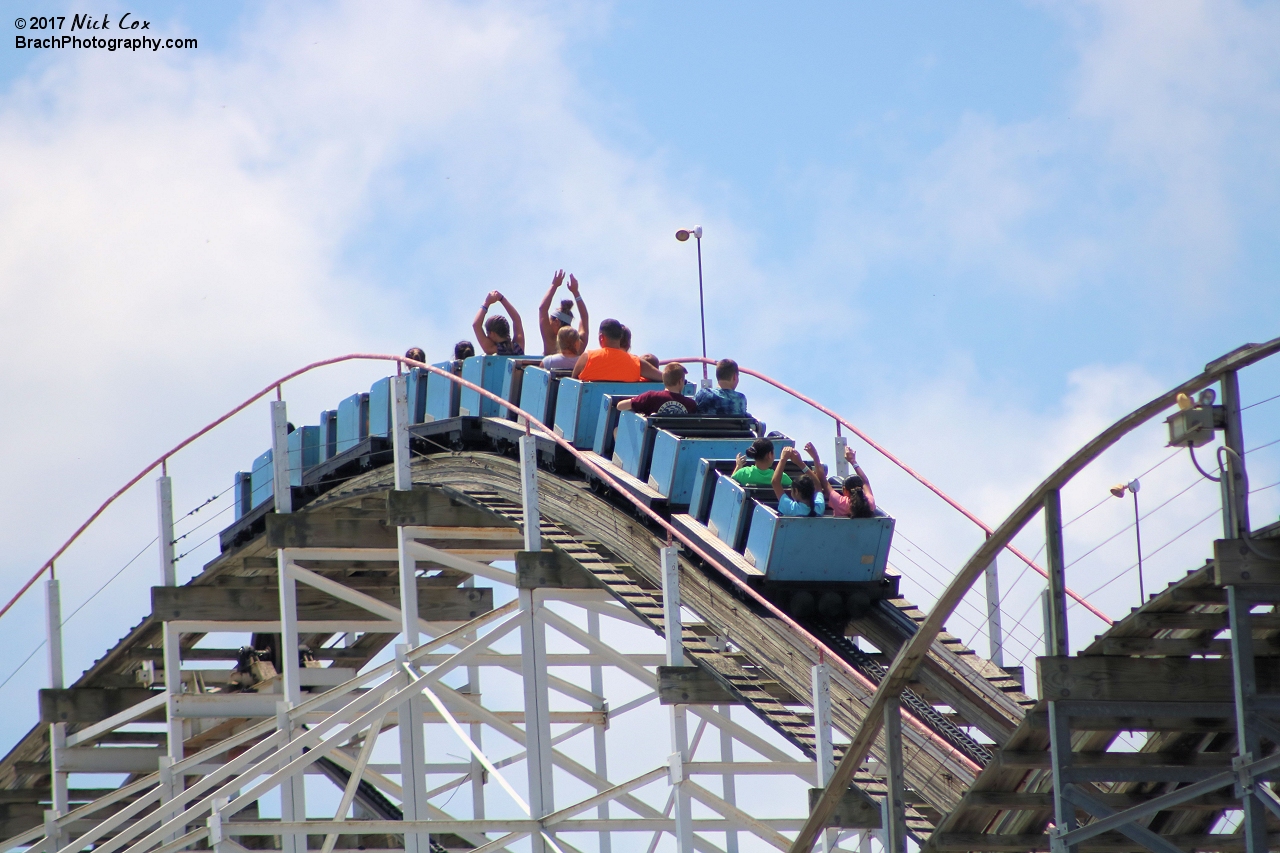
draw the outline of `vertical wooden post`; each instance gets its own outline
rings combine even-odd
[[[598,725],[593,728],[594,772],[601,778],[608,778],[606,730],[605,725]],[[593,664],[589,669],[590,691],[593,696],[593,710],[607,712],[607,703],[604,698],[603,669],[599,664]],[[587,611],[587,626],[590,637],[600,640],[600,615],[594,611]],[[612,833],[607,830],[601,830],[598,836],[599,853],[611,853]],[[597,807],[597,817],[601,820],[609,820],[609,804],[605,801]]]
[[[529,803],[532,819],[539,819],[554,811],[554,802],[552,778],[552,751],[550,730],[545,625],[538,614],[542,604],[535,589],[520,589],[518,594],[522,615],[521,625],[522,667],[525,706],[526,760],[528,771]],[[531,835],[532,853],[542,853],[547,849],[546,840],[540,832]],[[531,528],[537,532],[537,526],[526,521],[526,542]]]
[[[545,626],[537,616],[541,603],[533,589],[520,589],[518,595],[524,617],[521,623],[522,657],[526,722],[526,744],[531,816],[537,820],[554,810],[550,724],[549,720]],[[536,439],[527,433],[519,438],[520,469],[525,551],[541,551],[540,516],[538,497]],[[542,853],[546,848],[545,838],[539,833],[531,836],[532,853]]]
[[[1248,502],[1245,483],[1245,450],[1243,437],[1238,376],[1234,370],[1224,374],[1221,379],[1222,401],[1225,417],[1223,440],[1224,445],[1236,454],[1236,458],[1230,460],[1228,467],[1231,476],[1222,478],[1227,521],[1226,539],[1237,539],[1248,533],[1250,529]]]
[[[1079,827],[1074,805],[1066,796],[1069,784],[1066,780],[1065,771],[1072,765],[1073,753],[1069,720],[1056,701],[1048,701],[1052,775],[1053,781],[1053,801],[1055,813],[1053,835],[1050,847],[1057,853],[1075,853],[1077,846],[1065,846],[1058,837]]]
[[[732,764],[733,760],[733,735],[725,729],[720,728],[720,761]],[[736,786],[735,775],[731,772],[725,772],[722,776],[723,799],[732,806],[736,806]],[[739,853],[739,845],[738,832],[734,830],[726,830],[726,840],[725,853]],[[722,705],[717,707],[717,711],[726,718],[731,719],[732,705]]]
[[[483,820],[486,814],[485,803],[485,778],[486,772],[482,764],[473,753],[470,759],[471,788],[473,807],[473,819]],[[479,701],[482,691],[480,674],[481,670],[479,666],[473,664],[468,666],[468,688],[474,701]],[[470,724],[470,737],[477,747],[482,747],[484,726],[478,722]],[[475,577],[472,576],[462,583],[464,588],[475,588]],[[477,633],[470,633],[463,636],[464,643],[474,642],[477,637]]]
[[[62,689],[64,685],[61,606],[60,601],[60,583],[54,576],[46,582],[46,615],[49,680],[51,689]],[[49,730],[52,810],[54,819],[64,816],[69,810],[68,775],[62,768],[62,753],[65,748],[67,723],[52,723]],[[62,840],[56,822],[52,825],[55,833],[51,838],[55,842]]]
[[[289,465],[287,415],[285,402],[281,400],[271,402],[273,473],[273,493],[276,513],[292,513],[292,507]]]
[[[522,504],[524,524],[525,551],[541,551],[539,502],[538,500],[536,439],[530,434],[526,433],[519,441]]]
[[[61,611],[60,598],[60,582],[52,576],[45,584],[46,594],[46,619],[49,681],[51,689],[62,689],[64,685]]]
[[[183,719],[179,716],[177,704],[182,690],[180,632],[174,627],[172,622],[167,621],[162,624],[163,650],[163,661],[166,697],[167,745],[167,757],[173,762],[181,761],[184,756],[184,730]]]
[[[157,490],[158,529],[161,585],[168,586],[176,586],[176,567],[174,539],[174,524],[172,502],[171,478],[165,474],[156,480]]]
[[[883,730],[886,746],[887,793],[884,812],[887,819],[885,828],[886,848],[889,853],[905,853],[906,845],[904,773],[903,768],[900,701],[896,696],[885,705]]]
[[[423,715],[424,701],[420,693],[414,692],[397,708],[398,718],[402,792],[402,813],[405,820],[414,821],[428,820],[429,814],[426,781],[425,741]],[[429,853],[430,841],[428,833],[408,832],[404,836],[406,853]],[[410,648],[407,644],[397,644],[395,648],[396,659],[400,669],[406,679],[410,677],[407,667],[407,654]]]
[[[1050,598],[1050,617],[1047,627],[1050,640],[1050,656],[1065,656],[1069,654],[1067,618],[1065,568],[1060,490],[1052,489],[1046,494],[1044,508],[1046,531],[1046,555],[1048,566]]]
[[[423,718],[424,700],[420,693],[414,692],[397,708],[401,772],[403,818],[409,821],[420,821],[429,819],[426,774],[425,735]],[[403,525],[397,531],[402,643],[395,646],[396,659],[405,678],[411,677],[408,667],[408,652],[419,645],[420,637],[416,561],[409,548],[412,539]],[[412,491],[407,375],[399,373],[392,380],[392,431],[394,488],[398,491]],[[405,853],[429,853],[431,837],[427,833],[409,832],[404,835]],[[483,796],[479,808],[483,811]]]
[[[279,599],[281,626],[281,648],[280,652],[285,700],[277,705],[277,726],[284,734],[287,742],[293,741],[293,725],[288,711],[301,703],[299,636],[298,632],[296,582],[288,570],[287,551],[278,548],[277,554]],[[300,772],[283,781],[280,787],[281,809],[281,820],[285,822],[305,820],[305,773]],[[282,838],[282,853],[306,853],[306,833],[287,833]],[[285,746],[282,750],[285,763],[298,756],[295,749]],[[273,401],[273,416],[276,409]]]
[[[837,434],[834,440],[835,455],[834,459],[836,476],[842,480],[849,476],[849,466],[844,454],[847,447],[847,438],[839,433],[839,427],[837,424]]]
[[[280,785],[280,809],[282,822],[304,821],[306,817],[305,800],[304,771],[299,771],[292,776],[283,779]],[[285,701],[277,703],[276,721],[278,730],[284,733],[286,744],[281,749],[281,766],[297,757],[298,753],[296,747],[289,745],[293,740],[293,725],[288,713],[293,703]],[[281,835],[281,853],[307,853],[306,833],[288,832]]]
[[[818,788],[825,788],[830,780],[835,768],[831,723],[830,678],[830,666],[824,662],[811,667],[811,675],[814,713],[814,726],[816,745],[816,780]],[[828,828],[819,835],[819,844],[824,853],[831,853],[835,846],[836,833]]]
[[[1237,763],[1248,764],[1262,757],[1261,742],[1256,727],[1251,725],[1254,700],[1257,691],[1255,662],[1250,611],[1251,602],[1239,595],[1236,585],[1227,585],[1237,736]],[[1244,815],[1243,826],[1247,853],[1263,853],[1268,850],[1268,844],[1265,807],[1253,792],[1253,786],[1260,783],[1254,780],[1247,789],[1236,791],[1242,799]]]
[[[297,620],[297,606],[296,581],[289,572],[287,552],[283,549],[277,549],[279,602],[281,623],[281,648],[280,652],[285,700],[291,708],[301,702],[300,671],[300,647]]]
[[[989,660],[997,666],[1003,667],[1003,639],[1001,621],[1001,604],[998,574],[998,560],[994,558],[984,571],[987,608],[987,626],[989,646]]]
[[[670,782],[675,789],[674,794],[677,853],[694,853],[691,807],[691,798],[685,783],[685,765],[690,761],[687,713],[686,705],[670,705],[672,752],[669,761]],[[666,655],[667,666],[685,666],[682,638],[682,624],[679,582],[678,545],[669,545],[660,550]]]
[[[394,478],[394,486],[396,490],[407,491],[412,489],[411,470],[411,454],[409,437],[408,380],[407,374],[399,374],[393,378],[393,405],[392,410]]]

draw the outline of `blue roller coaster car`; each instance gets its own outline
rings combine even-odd
[[[496,355],[471,356],[464,360],[461,374],[462,378],[501,397],[509,361],[515,357]],[[457,414],[465,416],[491,417],[502,416],[507,412],[496,402],[467,387],[461,387]]]
[[[459,413],[461,386],[445,377],[434,373],[429,373],[426,380],[426,399],[424,421],[437,421],[457,417]],[[461,366],[450,360],[432,365],[448,373],[458,374]]]
[[[601,396],[607,394],[632,396],[652,390],[661,390],[661,383],[632,382],[583,382],[577,379],[565,378],[560,381],[557,395],[554,422],[555,431],[579,449],[590,449],[594,446],[601,407]]]
[[[887,516],[861,519],[837,518],[830,516],[796,518],[780,516],[775,507],[757,501],[753,508],[744,553],[746,560],[763,572],[770,582],[868,582],[881,580],[884,576],[895,520]]]
[[[569,370],[549,370],[531,366],[524,369],[519,393],[518,404],[520,408],[527,412],[543,424],[552,425],[560,382],[571,374]]]

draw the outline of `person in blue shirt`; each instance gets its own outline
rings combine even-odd
[[[778,511],[781,516],[795,517],[820,516],[825,513],[825,499],[818,486],[818,475],[815,469],[804,464],[799,452],[792,447],[783,448],[780,460],[775,467],[771,483],[774,493],[778,500]],[[802,469],[803,476],[796,478],[792,485],[792,495],[786,494],[783,484],[783,469],[788,460],[794,460]]]
[[[698,408],[698,414],[717,416],[748,417],[746,396],[736,390],[739,380],[739,369],[735,360],[726,358],[719,361],[716,366],[717,388],[711,389],[704,388],[699,390],[694,398]]]

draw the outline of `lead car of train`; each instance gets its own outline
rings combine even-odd
[[[895,520],[882,512],[873,518],[795,517],[780,517],[772,487],[743,486],[730,478],[736,459],[764,430],[750,417],[646,416],[616,408],[620,401],[663,386],[659,383],[582,382],[561,371],[541,369],[538,359],[507,356],[478,356],[434,365],[503,397],[551,428],[581,453],[577,457],[537,430],[539,466],[561,476],[584,477],[599,494],[625,502],[622,489],[668,519],[726,571],[738,575],[798,618],[837,624],[859,616],[877,600],[897,595],[895,578],[885,573]],[[319,424],[294,428],[287,436],[290,482],[296,507],[352,477],[392,461],[392,379],[385,377],[320,414]],[[470,450],[512,454],[525,429],[514,414],[480,393],[417,367],[408,372],[409,432],[415,455]],[[224,552],[261,531],[265,514],[273,509],[273,455],[269,449],[255,459],[249,471],[235,474],[236,521],[220,535]],[[768,434],[778,450],[795,442],[777,432]],[[582,458],[609,472],[610,479],[592,472]]]

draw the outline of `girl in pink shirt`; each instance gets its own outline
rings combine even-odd
[[[869,518],[874,516],[876,507],[873,493],[868,478],[856,461],[856,452],[851,448],[845,447],[845,457],[855,471],[855,475],[848,478],[844,481],[842,493],[837,494],[831,487],[826,478],[820,478],[827,505],[831,506],[835,517]],[[816,448],[810,443],[805,446],[805,451],[813,458],[815,469],[820,463]]]

